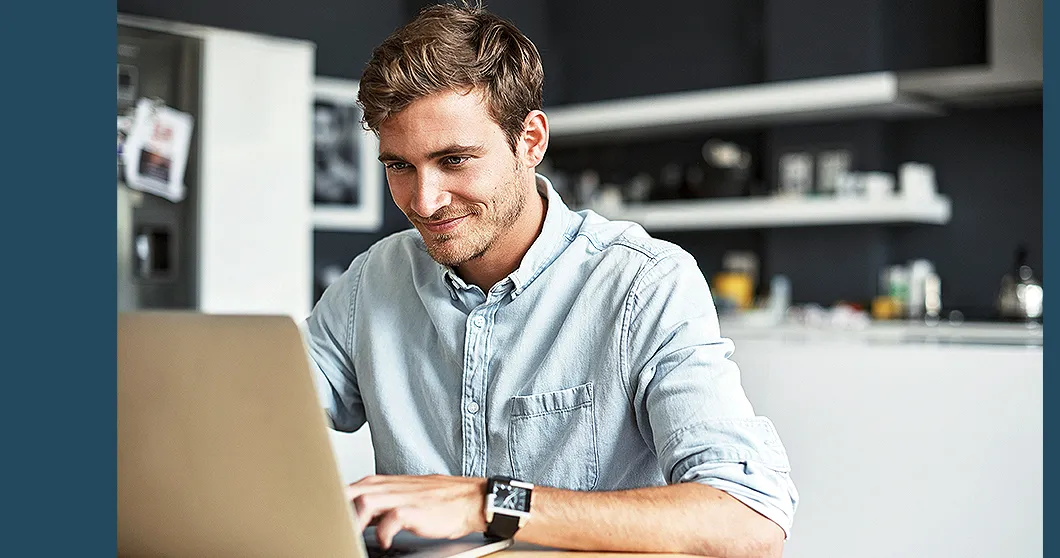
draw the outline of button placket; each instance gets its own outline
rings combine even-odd
[[[481,313],[484,309],[480,308],[473,311],[468,323],[465,346],[469,352],[465,360],[464,381],[464,407],[463,420],[465,436],[464,445],[464,476],[484,476],[486,451],[485,444],[485,419],[480,412],[482,407],[479,401],[483,401],[484,393],[476,392],[476,386],[485,386],[486,363],[488,359],[485,354],[487,333],[485,329],[487,320]]]
[[[492,343],[491,338],[492,328],[495,324],[495,316],[502,306],[510,288],[508,284],[496,286],[489,291],[486,302],[477,310],[472,322],[477,328],[477,344],[480,349],[476,354],[475,370],[478,374],[473,385],[477,390],[477,394],[468,405],[466,417],[473,421],[479,441],[479,463],[481,467],[474,476],[482,477],[487,475],[488,441],[488,429],[487,396],[490,355]]]

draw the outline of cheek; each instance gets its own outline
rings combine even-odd
[[[457,187],[465,199],[491,206],[501,198],[506,198],[511,194],[506,189],[512,178],[510,173],[505,173],[506,168],[499,165],[482,166],[463,174],[459,179],[459,183]]]
[[[492,191],[490,187],[492,183],[488,172],[481,169],[466,168],[455,171],[450,171],[443,174],[438,183],[439,187],[448,192],[452,199],[452,203],[456,205],[482,204],[489,201]]]
[[[410,202],[412,193],[411,182],[400,175],[392,175],[390,172],[385,175],[388,188],[395,203],[399,207],[403,209],[407,208]]]

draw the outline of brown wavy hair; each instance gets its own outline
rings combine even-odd
[[[527,114],[542,107],[544,77],[540,56],[534,44],[510,22],[488,12],[478,2],[459,6],[444,4],[424,8],[416,18],[393,33],[376,48],[361,77],[358,98],[364,114],[361,125],[376,133],[387,117],[400,111],[419,98],[443,91],[482,88],[491,119],[502,127],[513,153]]]

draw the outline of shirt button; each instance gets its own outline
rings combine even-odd
[[[485,318],[481,316],[476,316],[473,320],[473,325],[476,327],[480,328],[484,326],[485,324]]]
[[[476,413],[479,409],[479,406],[477,402],[472,401],[468,404],[467,409],[468,413],[472,414]]]

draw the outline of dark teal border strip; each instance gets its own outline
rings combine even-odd
[[[1057,30],[1055,22],[1059,13],[1055,2],[1045,0],[1043,4],[1043,52],[1044,58],[1043,119],[1043,287],[1045,279],[1056,277],[1058,259],[1055,251],[1060,245],[1060,231],[1055,220],[1060,213],[1060,205],[1055,187],[1060,169],[1052,156],[1056,154],[1057,144],[1057,86],[1056,59],[1053,55],[1053,50],[1057,45],[1056,37],[1051,35],[1049,29]],[[1054,452],[1057,446],[1055,432],[1058,413],[1047,403],[1057,397],[1057,383],[1058,353],[1060,344],[1047,326],[1044,333],[1043,422],[1044,435],[1043,440],[1044,471],[1043,478],[1044,501],[1043,508],[1044,556],[1060,556],[1060,544],[1050,534],[1055,532],[1058,500],[1060,483],[1048,473],[1057,462]],[[1044,315],[1056,317],[1060,308],[1054,295],[1044,299]]]
[[[0,275],[3,279],[4,355],[0,369],[2,402],[5,525],[0,556],[116,556],[116,228],[114,115],[116,14],[113,2],[58,2],[8,2],[0,12],[0,52],[3,58],[0,103],[4,107],[0,215]]]

